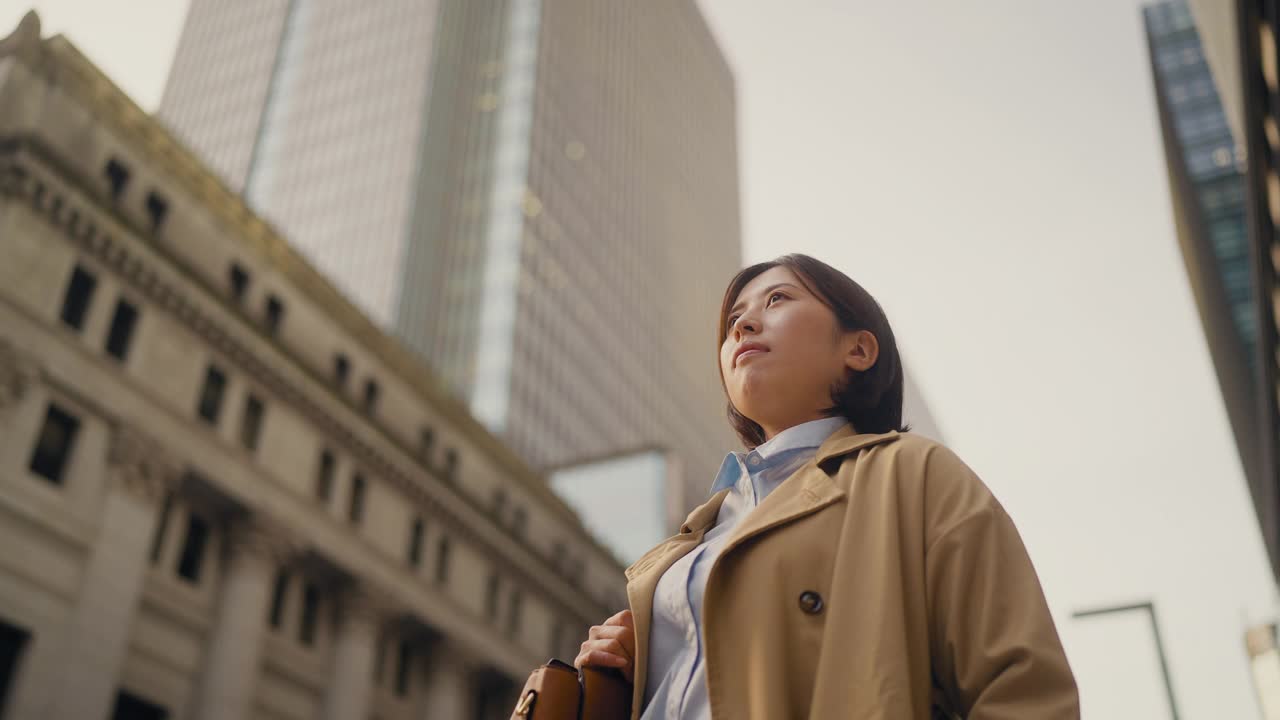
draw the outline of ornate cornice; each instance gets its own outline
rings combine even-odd
[[[16,347],[9,338],[0,338],[0,412],[20,402],[29,388],[35,383],[39,375],[38,361]]]
[[[37,13],[33,10],[26,13],[12,34],[0,40],[0,57],[9,56],[16,56],[22,59],[27,65],[34,65],[40,62],[43,49],[43,43],[41,37],[41,24]]]
[[[178,476],[177,463],[153,440],[143,435],[135,429],[124,425],[117,425],[112,428],[108,453],[109,478],[114,485],[150,502],[158,502],[175,484]]]
[[[524,545],[530,557],[521,561],[494,544],[469,521],[440,501],[435,492],[449,492],[471,508],[482,522],[489,522],[486,512],[471,498],[440,480],[437,491],[428,490],[422,477],[434,474],[383,428],[373,425],[383,438],[411,461],[418,471],[409,471],[364,439],[353,427],[327,410],[307,389],[288,379],[191,297],[186,287],[170,283],[109,231],[111,221],[92,222],[98,207],[79,202],[77,186],[64,192],[59,185],[82,186],[80,179],[34,138],[0,138],[0,194],[25,199],[39,216],[150,299],[158,307],[170,312],[184,325],[275,396],[277,401],[290,405],[360,465],[401,490],[449,528],[451,534],[480,548],[490,562],[528,587],[537,589],[552,605],[569,609],[581,619],[592,623],[612,611],[608,607],[558,578],[548,560]],[[47,166],[55,169],[62,179],[45,176]],[[595,606],[590,609],[576,603],[570,596]],[[596,543],[584,534],[584,542]],[[118,223],[124,219],[111,216]]]

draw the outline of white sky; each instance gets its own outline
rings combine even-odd
[[[1157,608],[1183,719],[1257,718],[1241,637],[1247,621],[1271,617],[1277,606],[1260,539],[1173,233],[1139,7],[1135,0],[999,0],[900,2],[861,0],[700,0],[738,76],[745,258],[754,261],[793,251],[811,253],[841,268],[867,287],[886,307],[915,375],[950,444],[991,485],[1018,523],[1037,565],[1081,685],[1087,719],[1168,717],[1146,618],[1135,616],[1072,621],[1075,609],[1153,600]],[[63,32],[147,110],[157,106],[184,15],[186,0],[48,0],[35,3],[47,32]],[[0,35],[14,27],[31,2],[0,0]]]

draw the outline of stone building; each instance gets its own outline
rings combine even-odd
[[[550,655],[571,657],[586,627],[626,605],[621,567],[542,481],[467,413],[411,355],[352,306],[276,233],[61,36],[42,40],[34,13],[0,44],[0,577],[0,716],[13,719],[213,718],[506,718],[523,674]]]

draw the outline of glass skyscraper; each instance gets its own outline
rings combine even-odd
[[[1171,117],[1176,144],[1200,210],[1203,233],[1211,248],[1238,341],[1246,348],[1245,359],[1252,366],[1257,339],[1256,314],[1252,296],[1252,278],[1246,231],[1246,213],[1242,159],[1231,131],[1193,19],[1185,0],[1172,0],[1143,9],[1162,103]]]
[[[671,454],[687,479],[680,508],[702,499],[724,451],[736,443],[726,423],[713,338],[721,290],[741,263],[734,84],[731,72],[696,4],[685,0],[603,3],[586,0],[392,0],[368,4],[331,0],[193,0],[159,115],[365,311],[427,360],[481,420],[535,467],[563,466],[588,458],[659,446]]]
[[[1240,138],[1234,136],[1193,15],[1186,0],[1171,0],[1146,6],[1143,10],[1166,158],[1176,232],[1244,470],[1255,495],[1273,481],[1260,447],[1262,436],[1258,402],[1259,393],[1260,331],[1253,250],[1250,244],[1245,156]]]

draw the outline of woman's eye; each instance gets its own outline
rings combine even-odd
[[[729,317],[726,325],[726,329],[731,330],[739,317],[735,315]]]
[[[771,305],[776,298],[781,298],[786,297],[781,293],[775,293],[770,296],[769,301]]]

